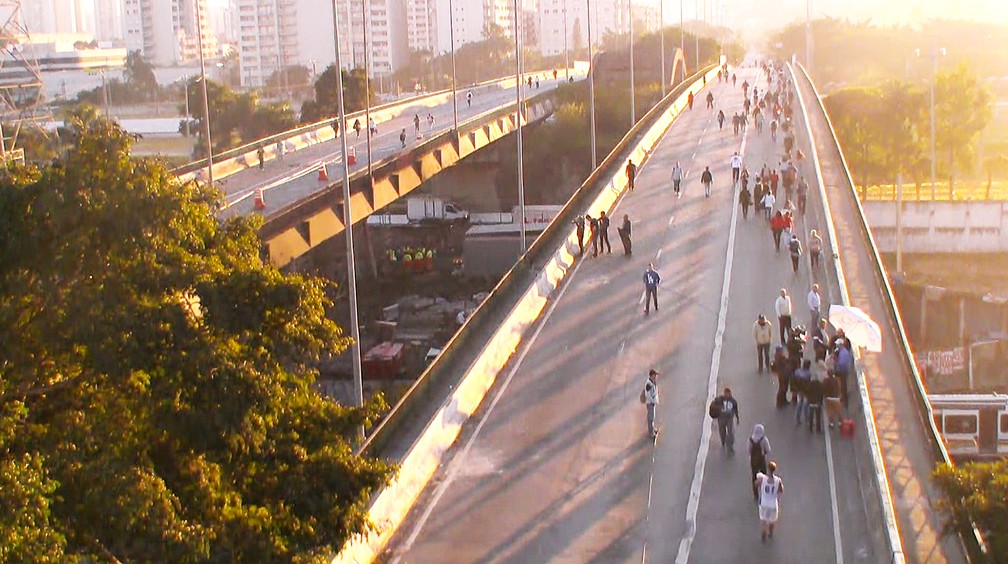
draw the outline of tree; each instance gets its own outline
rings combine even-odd
[[[949,179],[950,188],[954,186],[954,170],[971,170],[976,160],[976,143],[981,133],[993,117],[993,103],[991,93],[964,64],[959,64],[951,71],[939,73],[935,84],[935,136],[936,152],[943,157],[938,161],[943,167]]]
[[[159,86],[152,66],[142,55],[139,51],[131,51],[127,56],[124,72],[125,79],[128,86],[137,91],[145,93],[148,98],[155,97],[159,91]]]
[[[349,537],[370,527],[365,509],[369,495],[388,481],[392,470],[385,462],[354,456],[350,443],[359,425],[372,423],[384,405],[379,397],[361,409],[345,407],[320,395],[314,386],[316,362],[344,350],[349,341],[326,313],[332,306],[323,280],[280,272],[260,259],[259,221],[253,218],[217,219],[221,194],[198,183],[178,183],[160,161],[129,158],[130,137],[106,118],[73,119],[77,141],[64,157],[46,168],[14,167],[0,172],[0,420],[0,561],[322,561],[336,552]]]
[[[973,520],[984,535],[989,551],[988,555],[991,562],[1004,562],[1008,556],[1008,460],[1003,459],[992,463],[969,462],[959,465],[942,465],[935,470],[934,477],[939,486],[944,490],[946,497],[940,500],[940,504],[950,517],[950,525],[956,528],[961,528]]]
[[[318,78],[315,83],[315,100],[306,102],[302,105],[301,118],[302,123],[310,123],[338,116],[337,91],[338,78],[336,65],[330,65]],[[369,98],[373,101],[374,95],[373,86],[365,93],[366,76],[363,69],[355,69],[350,72],[342,71],[344,103],[344,109],[346,113],[365,109],[366,103]]]
[[[235,93],[228,86],[208,80],[207,87],[211,125],[215,154],[290,129],[296,125],[296,120],[290,107],[284,103],[265,104],[261,102],[256,92],[246,93]],[[202,92],[202,85],[199,78],[192,78],[186,87],[186,93],[189,98],[189,107],[197,126],[191,130],[198,135],[194,150],[197,157],[206,155],[206,146]]]
[[[585,46],[584,41],[583,34],[581,30],[581,22],[579,17],[575,17],[573,24],[573,28],[571,38],[571,48],[576,51],[581,49]]]

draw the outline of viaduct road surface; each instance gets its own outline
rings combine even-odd
[[[227,177],[220,182],[229,207],[222,213],[226,216],[253,213],[255,200],[254,193],[257,188],[263,188],[266,209],[258,212],[267,216],[341,179],[341,150],[338,138],[286,154],[283,158],[266,162],[263,170],[253,167]],[[404,106],[399,115],[388,121],[377,124],[378,132],[371,140],[373,162],[413,147],[430,137],[453,129],[452,103],[450,97],[446,102],[436,106],[428,106],[421,102]],[[458,89],[458,118],[460,123],[485,112],[514,105],[515,91],[514,86],[506,87],[494,85]],[[349,167],[351,173],[367,167],[367,125],[361,116],[361,133],[357,135],[350,124],[348,146],[356,149],[357,162]],[[523,95],[528,97],[552,90],[567,82],[562,72],[554,80],[551,73],[533,73],[533,88],[524,87]],[[323,163],[328,165],[329,182],[319,182],[318,171]],[[418,140],[414,120],[415,114],[420,120],[419,134],[423,137]],[[406,133],[406,148],[401,142],[400,135],[404,128]],[[428,123],[428,113],[434,117],[433,128]],[[474,94],[470,105],[466,96],[471,90]],[[575,80],[583,78],[582,74],[571,74]],[[539,88],[535,87],[535,77],[539,77]]]
[[[742,110],[742,89],[715,82],[708,86],[715,96],[714,110],[705,109],[706,91],[674,124],[638,174],[636,188],[622,199],[613,214],[613,252],[582,258],[526,344],[512,360],[387,549],[383,560],[390,562],[716,562],[876,562],[885,555],[867,530],[865,505],[855,468],[854,443],[835,432],[829,437],[796,427],[793,408],[776,409],[774,378],[758,372],[751,325],[762,311],[777,325],[772,306],[781,287],[792,293],[796,323],[809,324],[806,296],[814,277],[806,260],[795,275],[785,251],[776,254],[767,222],[752,212],[743,219],[731,181],[730,157],[739,150],[753,176],[764,163],[775,166],[782,152],[780,137],[772,143],[768,129],[733,135],[730,116]],[[765,425],[784,488],[776,537],[762,545],[750,478],[747,438],[756,422]],[[710,397],[728,385],[739,401],[741,417],[732,454],[722,447],[706,408]],[[651,367],[660,371],[659,437],[652,443],[639,395]],[[642,275],[651,261],[660,273],[659,311],[644,316]],[[626,213],[633,223],[633,254],[625,257],[615,230]],[[755,67],[737,68],[739,86],[746,80],[764,90],[767,81]],[[678,160],[685,173],[682,198],[672,195],[671,170]],[[712,196],[706,199],[699,177],[708,165],[714,177]],[[818,225],[811,211],[820,201],[809,197],[810,218],[798,220],[802,232]],[[716,113],[721,108],[730,119],[719,130]]]

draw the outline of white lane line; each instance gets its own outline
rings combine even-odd
[[[393,564],[399,563],[402,555],[409,552],[435,508],[463,466],[476,439],[516,374],[527,354],[543,329],[567,290],[573,282],[573,278],[584,261],[578,260],[573,269],[568,275],[567,281],[560,289],[542,316],[541,321],[516,358],[505,379],[489,405],[485,413],[466,442],[463,448],[453,460],[450,468],[446,477],[438,486],[433,496],[418,521],[393,560]]]
[[[825,434],[826,450],[826,455],[828,471],[828,477],[831,501],[832,520],[837,564],[843,564],[844,561],[843,556],[841,536],[838,512],[838,508],[836,484],[830,435],[830,430],[828,427]],[[822,423],[820,414],[820,424]]]
[[[701,438],[694,469],[694,474],[690,489],[686,513],[686,533],[680,543],[675,564],[686,564],[689,559],[691,547],[696,535],[697,525],[696,521],[713,426],[705,419],[702,425]],[[707,405],[715,398],[726,320],[737,225],[738,206],[732,205],[732,213],[722,290],[710,372],[708,380],[707,399],[704,405]],[[743,134],[739,155],[744,155],[748,136]],[[733,203],[738,199],[733,190]]]
[[[656,263],[659,260],[663,249],[661,248],[659,248],[656,254],[654,259]]]
[[[672,217],[671,215],[668,222],[668,226],[670,226],[672,225],[675,218],[674,214]]]

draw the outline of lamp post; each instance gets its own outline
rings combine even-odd
[[[663,99],[666,95],[666,74],[665,43],[664,20],[664,0],[659,0],[659,17],[660,42],[661,58],[660,56],[661,70],[661,95]]]
[[[454,35],[454,17],[453,0],[449,0],[450,25],[449,30],[451,46],[452,87],[452,96],[453,118],[454,129],[457,143],[458,137],[458,117],[457,94],[455,42]]]
[[[365,116],[367,128],[366,144],[367,156],[367,175],[369,187],[373,184],[372,169],[373,162],[372,157],[371,122],[370,105],[370,69],[368,20],[369,4],[369,0],[361,0],[362,6],[362,24],[363,56],[365,80]],[[342,123],[342,128],[346,129],[346,124]],[[346,132],[343,132],[345,138]]]
[[[564,38],[565,69],[565,79],[569,79],[570,67],[569,57],[568,38],[567,6],[567,0],[563,0],[563,16]]]
[[[199,54],[202,91],[204,110],[204,121],[207,146],[207,161],[208,179],[210,186],[214,186],[213,169],[213,153],[209,109],[205,60],[203,45],[203,31],[201,11],[201,2],[195,2],[196,8],[197,32],[197,39]]]
[[[595,114],[595,101],[594,80],[595,72],[593,55],[592,32],[592,21],[591,0],[586,0],[588,21],[587,26],[588,49],[589,59],[589,104],[590,126],[590,139],[592,170],[597,169],[596,121]]]
[[[631,123],[631,127],[636,123],[635,102],[634,58],[634,44],[633,19],[632,0],[628,0],[628,8],[629,30],[630,44],[629,53],[630,63],[629,67],[630,83],[630,101]]]
[[[525,217],[525,210],[523,174],[523,141],[522,118],[522,89],[523,85],[521,63],[521,45],[520,36],[521,30],[520,21],[522,16],[520,0],[514,0],[514,36],[516,80],[516,129],[517,151],[517,185],[520,221],[520,246],[521,254],[524,254],[527,248]]]
[[[684,79],[685,77],[685,60],[684,37],[684,27],[683,4],[684,0],[680,0],[680,51],[683,58],[684,64]]]
[[[936,48],[931,50],[932,70],[930,85],[930,164],[931,188],[931,199],[933,202],[936,198],[936,129],[935,106],[935,86],[937,71],[937,62],[939,55],[944,57],[946,54],[946,48]],[[918,57],[922,54],[919,48],[914,51]]]
[[[695,38],[695,52],[696,68],[699,69],[699,29],[694,32]],[[700,20],[699,15],[699,0],[695,0],[695,19],[699,25]]]
[[[813,41],[811,27],[811,0],[806,0],[806,53],[805,57],[806,61],[806,68],[811,75],[812,63],[812,57]]]
[[[353,242],[351,208],[351,200],[347,152],[346,120],[343,95],[342,66],[341,62],[337,0],[331,0],[334,31],[334,41],[336,49],[338,118],[344,134],[340,136],[343,195],[343,219],[346,242],[347,270],[347,281],[350,306],[350,324],[352,343],[351,347],[352,367],[354,382],[354,402],[357,407],[363,407],[363,397],[359,325],[358,320],[357,294]],[[363,439],[363,428],[359,429],[359,435]]]

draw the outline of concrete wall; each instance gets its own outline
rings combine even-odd
[[[983,202],[904,202],[902,218],[903,232],[903,251],[907,253],[991,253],[1008,251],[1008,206],[1006,202],[987,201]],[[897,203],[889,201],[866,201],[862,204],[879,249],[884,252],[896,252]]]

